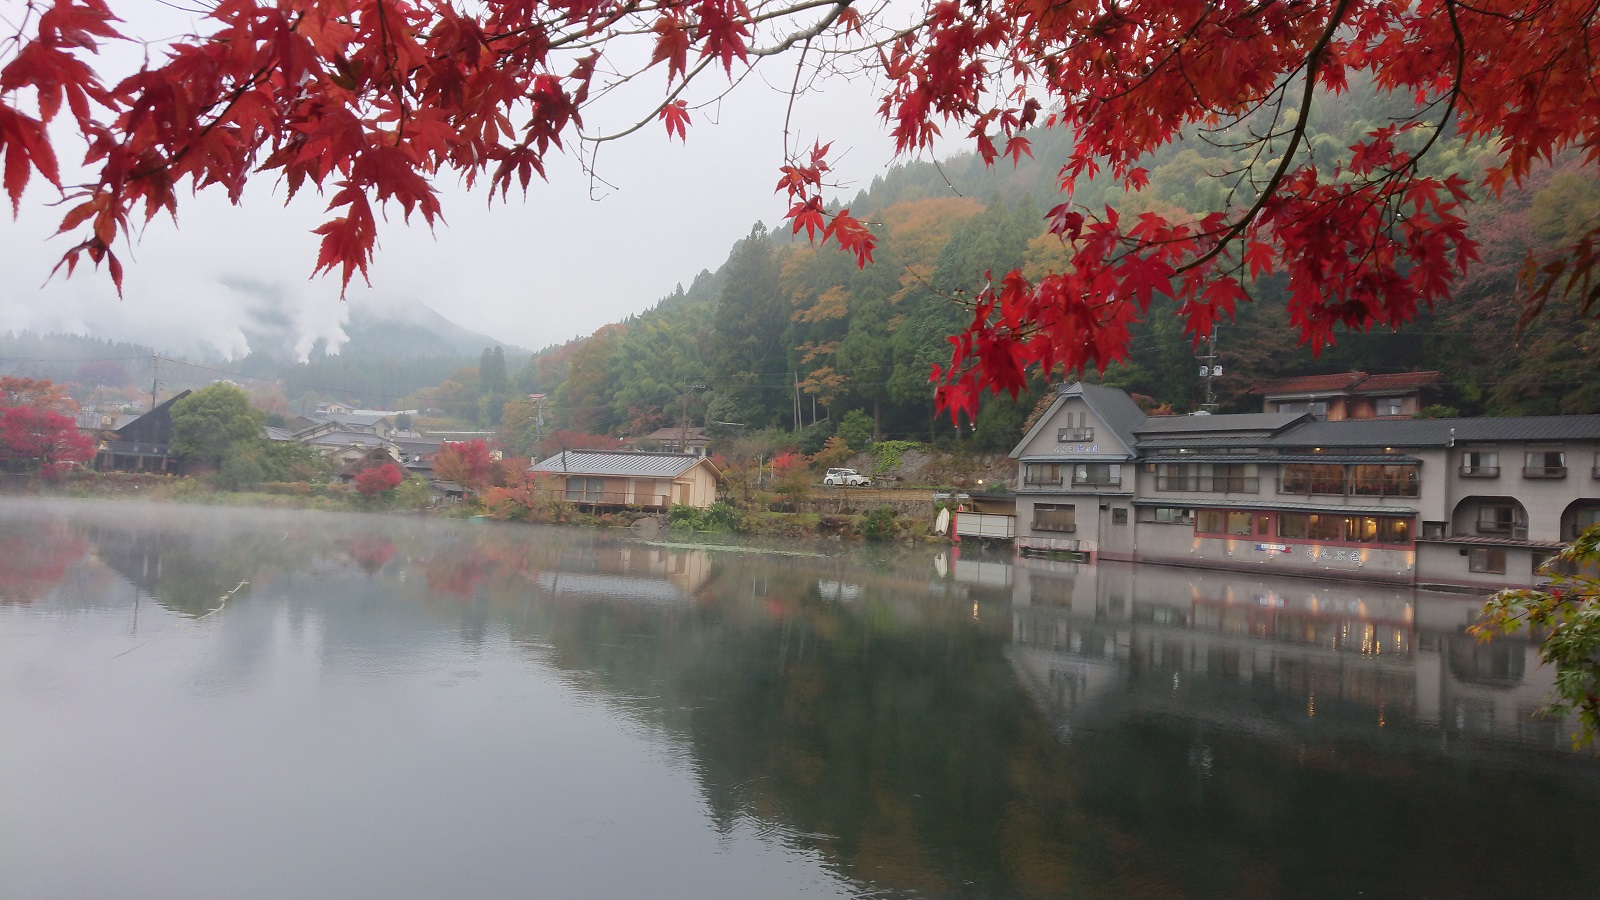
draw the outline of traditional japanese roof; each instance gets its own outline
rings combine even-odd
[[[1465,442],[1499,442],[1534,443],[1543,441],[1600,440],[1600,415],[1489,418],[1344,420],[1335,422],[1308,422],[1273,438],[1269,443],[1273,446],[1298,448],[1321,447],[1372,448],[1379,447],[1448,447]]]
[[[1252,390],[1251,394],[1264,395],[1316,393],[1339,393],[1347,391],[1369,377],[1363,372],[1347,372],[1331,374],[1299,376],[1277,379],[1265,382]]]
[[[1371,394],[1412,391],[1435,384],[1443,378],[1439,371],[1402,372],[1373,375],[1358,371],[1349,372],[1319,375],[1297,376],[1266,381],[1251,390],[1252,394],[1265,396],[1335,394]]]
[[[530,471],[557,474],[642,477],[677,477],[697,464],[705,463],[715,475],[721,476],[705,457],[680,453],[624,451],[568,450],[551,457],[531,467]]]
[[[1229,432],[1251,432],[1271,434],[1311,417],[1304,413],[1244,413],[1236,414],[1172,416],[1150,417],[1135,429],[1141,440],[1148,436],[1169,437],[1179,433],[1190,433],[1209,436]]]
[[[1134,446],[1134,431],[1149,418],[1123,390],[1078,382],[1059,387],[1056,399],[1015,447],[1010,456],[1019,460],[1022,450],[1032,442],[1043,429],[1051,425],[1058,410],[1069,398],[1080,397],[1099,421],[1112,431],[1125,447],[1131,451]],[[1121,456],[1111,457],[1106,458],[1126,458]]]
[[[1439,371],[1418,371],[1372,375],[1357,386],[1354,393],[1363,394],[1409,391],[1433,385],[1441,381],[1442,375]]]
[[[1134,506],[1277,511],[1296,512],[1333,513],[1352,515],[1415,515],[1419,512],[1414,507],[1394,506],[1367,506],[1285,501],[1271,499],[1251,500],[1223,500],[1191,495],[1177,495],[1172,497],[1152,498],[1138,498],[1131,501]]]
[[[1559,541],[1521,540],[1510,538],[1470,535],[1461,535],[1449,537],[1436,538],[1418,537],[1417,543],[1431,543],[1457,545],[1492,546],[1514,547],[1549,550],[1559,550],[1566,546],[1565,542]]]
[[[273,441],[294,441],[293,433],[287,429],[273,426],[263,426],[263,437],[268,440]]]
[[[1267,463],[1293,464],[1301,463],[1335,465],[1356,464],[1362,465],[1381,464],[1418,464],[1421,460],[1413,456],[1385,454],[1381,455],[1356,455],[1332,453],[1324,454],[1274,454],[1252,453],[1216,454],[1167,454],[1147,456],[1143,461],[1154,463]]]

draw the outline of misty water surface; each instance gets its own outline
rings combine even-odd
[[[1461,633],[1477,604],[1461,597],[1150,567],[1082,567],[922,548],[688,546],[613,533],[414,518],[0,499],[0,897],[33,897],[1471,897],[1600,897],[1600,765],[1571,749],[1562,723],[1534,716],[1551,683],[1525,641],[1479,644]]]

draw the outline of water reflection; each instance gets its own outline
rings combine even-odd
[[[0,506],[0,546],[63,547],[57,556],[1,556],[0,709],[0,894],[181,895],[325,893],[387,895],[848,895],[1166,897],[1582,895],[1600,880],[1600,841],[1592,826],[1600,779],[1593,761],[1568,753],[1561,725],[1531,716],[1550,686],[1526,640],[1480,645],[1461,634],[1475,604],[1455,597],[1142,567],[1069,565],[923,550],[679,547],[595,532],[343,515],[75,504]],[[141,850],[164,865],[128,865],[109,826],[151,816],[150,794],[84,772],[126,770],[128,753],[168,814],[207,822],[206,834],[248,831],[257,841],[218,843],[213,864],[183,868],[175,851]],[[73,867],[49,867],[54,844],[83,849]],[[1482,852],[1518,834],[1540,835],[1507,855]],[[256,774],[260,792],[234,787],[238,771]]]

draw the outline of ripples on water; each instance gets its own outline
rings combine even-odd
[[[1535,716],[1551,685],[1527,641],[1476,642],[1462,633],[1478,604],[1457,596],[1158,568],[1035,562],[945,549],[700,547],[680,541],[645,544],[604,533],[372,516],[0,500],[0,896],[501,896],[1600,897],[1600,766],[1570,749],[1565,724]]]

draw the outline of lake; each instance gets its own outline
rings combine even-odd
[[[1600,765],[1591,751],[1573,752],[1565,724],[1536,715],[1552,684],[1527,640],[1480,643],[1462,632],[1481,603],[1459,595],[1158,567],[1013,560],[1008,552],[787,542],[769,546],[429,518],[0,498],[0,897],[1219,897],[1600,897]]]

